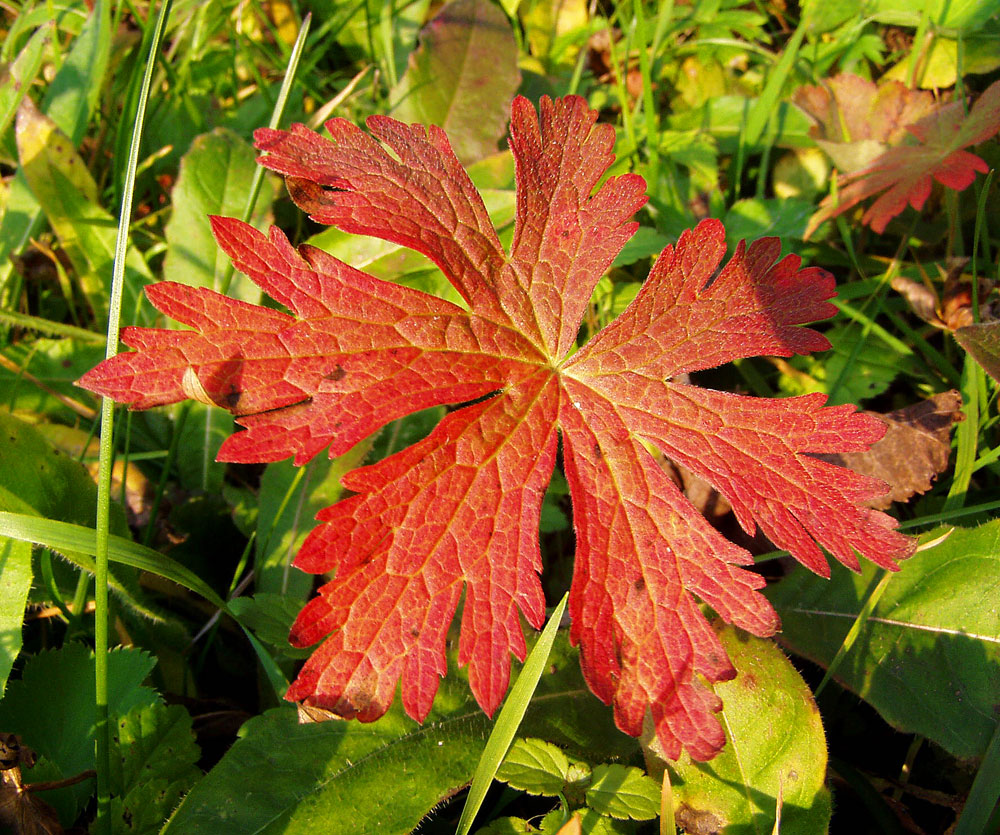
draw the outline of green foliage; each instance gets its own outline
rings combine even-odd
[[[786,361],[754,360],[699,381],[721,390],[792,395],[815,391],[884,413],[961,384],[967,418],[956,431],[954,463],[927,494],[893,510],[915,531],[947,521],[923,540],[942,537],[960,513],[970,519],[889,577],[866,566],[858,576],[835,566],[829,582],[794,571],[768,587],[783,620],[782,646],[804,659],[805,684],[774,646],[724,634],[741,675],[718,688],[730,744],[712,762],[670,764],[676,821],[697,832],[718,818],[726,834],[771,832],[780,806],[780,833],[847,831],[909,815],[924,830],[975,834],[995,825],[1000,741],[995,704],[1000,685],[997,620],[998,370],[996,276],[998,193],[991,179],[945,197],[935,185],[921,213],[908,207],[877,236],[848,212],[801,240],[809,220],[837,178],[793,92],[844,73],[975,100],[998,67],[998,0],[806,0],[796,6],[721,0],[589,4],[578,0],[464,0],[454,3],[324,0],[254,4],[175,0],[138,163],[122,324],[155,324],[140,291],[154,278],[219,289],[256,303],[260,291],[229,266],[208,233],[207,214],[243,215],[255,176],[251,131],[267,123],[305,10],[314,18],[282,124],[384,114],[442,125],[458,143],[505,246],[513,238],[513,162],[502,141],[510,96],[579,93],[618,129],[616,173],[645,175],[650,196],[639,231],[597,286],[581,334],[593,333],[626,309],[661,248],[705,214],[724,219],[730,247],[743,237],[778,234],[784,249],[837,274],[841,313],[824,329],[831,351]],[[491,729],[452,671],[428,725],[416,726],[397,708],[377,724],[299,724],[290,708],[271,709],[301,655],[285,638],[312,581],[289,565],[319,509],[342,494],[338,476],[364,459],[375,462],[419,439],[442,418],[442,408],[398,422],[339,460],[316,459],[304,473],[281,461],[261,470],[217,464],[214,454],[233,426],[223,411],[198,404],[117,421],[116,455],[128,459],[127,506],[110,509],[114,638],[136,646],[109,655],[114,741],[110,816],[92,824],[93,779],[38,795],[57,807],[65,826],[133,832],[168,832],[231,831],[288,831],[454,832],[462,797]],[[0,435],[0,731],[18,733],[41,757],[26,782],[67,779],[94,765],[94,659],[82,643],[93,636],[96,490],[83,441],[78,462],[49,443],[54,425],[87,437],[101,407],[72,383],[103,357],[116,224],[142,68],[159,5],[59,0],[5,6],[0,28]],[[641,775],[637,749],[586,690],[562,636],[500,774],[509,787],[476,818],[484,833],[558,832],[576,814],[583,832],[652,832],[658,824],[609,816],[659,813],[658,764]],[[434,263],[394,244],[314,227],[291,215],[286,197],[268,182],[253,216],[372,274],[462,303]],[[542,505],[542,549],[549,601],[561,598],[572,570],[573,532],[565,481],[558,471]],[[238,741],[212,739],[221,761],[202,778],[187,712],[162,705],[155,689],[214,717],[246,718]],[[832,825],[820,718],[809,695],[827,669],[833,677],[820,699],[838,775]],[[891,288],[900,274],[929,291],[924,304]],[[1000,158],[993,139],[969,149],[995,168]],[[700,489],[683,473],[674,473],[689,497]],[[945,797],[937,808],[917,797]]]
[[[993,521],[973,529],[939,529],[926,535],[932,546],[909,559],[897,575],[892,576],[859,637],[835,673],[836,678],[875,707],[891,725],[905,732],[922,734],[960,758],[982,757],[999,724],[993,709],[1000,686],[1000,653],[995,590],[1000,582],[1000,522]],[[769,595],[783,619],[782,641],[793,650],[824,665],[830,662],[882,572],[864,569],[857,575],[836,570],[828,583],[811,583],[801,575],[773,587]]]
[[[117,721],[113,740],[110,781],[113,797],[111,810],[112,832],[124,835],[154,834],[159,832],[164,821],[176,807],[180,799],[202,774],[195,764],[200,754],[191,730],[191,719],[186,710],[178,705],[165,706],[155,703],[135,707]]]
[[[392,115],[403,121],[439,125],[445,130],[459,159],[466,165],[496,152],[506,129],[509,107],[520,81],[517,46],[507,18],[499,8],[488,0],[452,0],[425,27],[419,47],[411,53],[409,65],[399,84],[391,90]]]
[[[295,709],[287,707],[270,711],[242,726],[239,740],[213,770],[188,794],[164,831],[169,833],[245,833],[268,821],[261,832],[344,833],[409,832],[429,810],[472,779],[491,723],[469,696],[467,684],[454,674],[444,678],[431,715],[421,726],[406,717],[398,701],[374,726],[338,721],[299,724]],[[582,753],[634,750],[634,743],[615,730],[608,715],[588,694],[580,677],[576,654],[561,639],[555,646],[522,725],[523,732],[541,734]]]
[[[0,706],[0,728],[11,729],[21,737],[22,741],[39,755],[39,763],[30,773],[33,780],[65,780],[94,767],[95,719],[95,661],[93,653],[81,644],[73,642],[58,649],[45,651],[27,660],[21,680],[10,683]],[[109,654],[109,710],[112,716],[123,716],[133,709],[158,703],[160,696],[153,690],[141,684],[155,665],[155,659],[140,650],[120,648]],[[85,782],[44,793],[43,799],[57,809],[65,826],[70,825],[93,791],[93,782]]]
[[[734,680],[715,686],[716,693],[722,698],[727,747],[710,763],[698,763],[685,756],[669,765],[677,823],[686,826],[712,824],[733,835],[750,835],[775,828],[780,813],[780,832],[790,835],[806,835],[827,830],[831,811],[830,793],[826,787],[826,743],[819,713],[810,691],[795,668],[773,642],[762,640],[725,626],[719,634],[738,672]],[[651,745],[650,754],[655,755],[655,745]]]

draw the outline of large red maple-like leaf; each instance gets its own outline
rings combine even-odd
[[[545,615],[538,534],[540,508],[561,439],[578,543],[570,600],[571,640],[581,646],[585,678],[627,733],[638,734],[648,709],[668,755],[711,758],[724,742],[711,685],[735,674],[699,604],[759,636],[779,626],[748,553],[720,536],[690,505],[649,452],[649,444],[715,485],[749,532],[756,526],[816,572],[829,574],[821,546],[855,569],[858,551],[888,569],[912,549],[888,516],[859,506],[885,485],[817,459],[813,454],[862,450],[883,434],[883,425],[848,406],[824,408],[821,394],[773,401],[716,392],[673,381],[680,375],[750,355],[802,353],[829,347],[824,337],[798,325],[832,315],[833,277],[818,268],[800,270],[797,256],[778,259],[780,244],[771,238],[740,248],[720,272],[725,232],[718,221],[705,221],[663,252],[634,302],[617,320],[576,351],[577,333],[594,286],[636,227],[628,219],[645,202],[642,178],[626,174],[594,188],[613,160],[614,133],[577,97],[532,106],[522,98],[512,105],[511,146],[517,165],[516,231],[510,255],[503,251],[480,198],[440,131],[372,116],[369,135],[342,119],[327,123],[332,141],[301,127],[256,132],[263,164],[288,176],[289,192],[317,221],[406,245],[430,257],[459,290],[469,309],[366,275],[312,247],[293,248],[277,228],[265,235],[234,219],[213,218],[216,239],[234,262],[292,315],[169,282],[147,288],[153,304],[194,331],[126,329],[122,340],[138,351],[117,356],[87,374],[80,384],[141,409],[195,396],[232,410],[246,429],[227,440],[218,457],[228,461],[306,460],[327,446],[336,456],[389,421],[432,405],[473,402],[449,413],[425,440],[342,479],[353,495],[324,511],[294,563],[307,572],[334,574],[299,614],[290,640],[301,647],[321,641],[286,696],[366,721],[384,714],[401,679],[402,702],[411,717],[425,718],[446,667],[446,633],[464,591],[459,656],[480,706],[492,714],[507,690],[511,653],[523,659],[526,649],[519,615],[538,628]]]
[[[825,197],[820,209],[810,220],[806,233],[807,238],[825,221],[842,213],[870,197],[880,195],[864,213],[861,221],[880,234],[890,221],[904,210],[908,204],[919,211],[930,195],[933,179],[957,192],[966,188],[975,180],[976,172],[985,173],[990,169],[981,158],[963,149],[985,141],[1000,132],[1000,82],[995,82],[984,92],[967,114],[963,102],[951,102],[905,128],[917,140],[915,144],[902,144],[888,149],[864,169],[848,174],[841,179],[838,197]]]

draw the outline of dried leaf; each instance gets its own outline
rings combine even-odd
[[[964,420],[961,395],[955,390],[934,395],[926,400],[887,414],[878,415],[887,425],[886,435],[867,451],[817,456],[827,461],[884,481],[890,485],[890,493],[869,503],[876,509],[888,508],[892,502],[905,501],[915,494],[922,494],[931,488],[934,478],[947,468],[951,449],[950,437],[952,424]]]

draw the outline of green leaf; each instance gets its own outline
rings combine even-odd
[[[0,83],[0,138],[5,134],[14,116],[23,97],[41,69],[44,56],[55,31],[55,21],[49,21],[39,27],[8,69],[7,74]]]
[[[302,607],[302,601],[288,595],[260,592],[250,597],[239,597],[229,600],[229,610],[244,627],[250,630],[263,642],[276,649],[287,658],[306,658],[312,653],[312,648],[297,649],[289,644],[288,638],[291,626]]]
[[[390,86],[394,86],[406,67],[407,58],[411,52],[430,5],[429,0],[411,0],[401,3],[394,0],[367,0],[351,4],[354,11],[337,34],[337,44],[348,52],[351,58],[363,64],[373,60],[385,74]]]
[[[982,756],[997,726],[996,704],[1000,686],[1000,624],[995,609],[1000,586],[1000,519],[974,529],[956,528],[946,540],[910,558],[890,580],[850,652],[841,661],[834,678],[873,705],[888,723],[904,732],[922,734],[962,759]],[[868,565],[857,575],[835,567],[829,582],[796,572],[768,589],[768,596],[783,619],[782,641],[793,650],[825,666],[833,658],[865,602],[867,590],[876,584],[880,571]],[[925,535],[933,539],[948,530],[942,529]]]
[[[28,659],[21,679],[10,683],[0,706],[0,729],[17,732],[25,745],[33,749],[49,763],[49,779],[69,778],[94,767],[95,713],[95,660],[92,651],[80,643],[69,643],[59,649],[44,651]],[[131,648],[120,648],[108,654],[110,715],[123,715],[137,706],[154,704],[160,699],[155,691],[142,685],[156,661],[145,652]],[[93,790],[92,782],[86,782],[45,793],[44,799],[58,810],[65,825],[73,821]]]
[[[219,292],[230,260],[217,245],[210,229],[209,215],[240,217],[246,206],[256,165],[256,154],[252,146],[231,130],[218,128],[211,132],[198,136],[181,160],[178,178],[171,195],[172,215],[165,228],[167,247],[163,268],[163,278],[192,286],[202,286]],[[261,289],[241,274],[233,278],[227,294],[252,303],[260,303]],[[255,215],[259,221],[269,214],[272,189],[265,189],[264,195],[258,199]]]
[[[801,394],[819,391],[830,396],[829,405],[862,402],[883,393],[902,372],[920,378],[921,372],[913,351],[908,346],[889,342],[874,331],[867,333],[857,324],[837,325],[824,333],[832,344],[832,349],[817,356],[793,357],[788,362],[790,368],[800,370],[802,374],[782,373],[779,384],[785,394]],[[849,363],[848,373],[842,373]]]
[[[876,22],[899,26],[919,27],[925,8],[930,21],[938,31],[975,33],[979,28],[1000,11],[1000,2],[996,0],[930,0],[926,3],[915,3],[910,0],[873,0],[866,9],[868,15]]]
[[[750,198],[737,201],[729,208],[723,220],[726,230],[727,246],[733,250],[740,240],[751,241],[761,237],[772,236],[781,238],[786,249],[789,245],[789,239],[801,239],[816,207],[809,201],[795,199],[771,199]]]
[[[113,833],[125,835],[155,835],[183,796],[202,774],[195,764],[201,754],[194,740],[191,718],[182,706],[153,704],[138,706],[117,720],[112,749],[112,770],[109,781],[112,797],[110,818]]]
[[[612,764],[603,764],[595,767],[590,787],[586,793],[586,803],[593,809],[602,814],[621,819],[649,820],[659,815],[661,786],[638,768]]]
[[[98,489],[87,469],[54,446],[36,428],[0,411],[0,507],[0,511],[9,511],[41,517],[36,522],[56,524],[60,521],[88,525],[94,524]],[[135,571],[118,570],[112,578],[113,587],[133,609],[145,616],[158,619],[160,615],[151,609],[138,585],[138,575]],[[111,516],[111,528],[120,534],[129,534],[124,512],[120,505],[113,504]],[[72,549],[61,549],[60,553],[76,565],[89,564],[88,558]]]
[[[678,762],[669,764],[677,825],[694,827],[695,821],[707,831],[723,831],[728,835],[755,835],[773,830],[778,798],[783,797],[780,828],[781,835],[813,835],[827,831],[830,814],[830,797],[825,785],[827,752],[820,716],[812,695],[793,666],[773,642],[753,637],[730,626],[716,626],[723,644],[738,673],[735,679],[713,687],[724,706],[720,717],[726,732],[726,747],[710,762],[693,762],[685,753]]]
[[[404,121],[438,125],[445,131],[458,158],[466,165],[497,151],[499,142],[505,136],[511,101],[520,83],[517,45],[507,17],[500,8],[489,0],[452,0],[422,29],[420,46],[410,55],[409,65],[399,84],[391,91],[392,115]]]
[[[670,115],[664,120],[668,129],[681,131],[701,130],[713,136],[718,142],[718,152],[723,155],[734,153],[737,148],[747,114],[756,100],[734,95],[716,96],[695,109]],[[759,141],[761,145],[773,145],[786,148],[803,147],[814,147],[814,141],[809,134],[811,123],[804,113],[789,102],[781,101],[774,108],[773,117],[766,122]]]
[[[580,822],[580,831],[585,835],[632,835],[636,830],[636,824],[625,820],[617,820],[589,808],[575,810],[568,818],[562,810],[557,808],[548,813],[543,819],[539,831],[545,835],[559,835],[563,827],[574,817],[578,818]]]
[[[536,795],[556,796],[563,791],[570,765],[568,759],[561,749],[551,743],[536,738],[516,739],[496,774],[496,779],[506,782],[515,788]]]
[[[0,410],[0,510],[16,510],[23,513],[26,506],[40,516],[68,522],[87,524],[93,523],[96,505],[96,486],[85,466],[71,458],[54,446],[34,427]],[[113,526],[118,533],[128,532],[123,511],[118,507]]]
[[[32,341],[23,340],[2,349],[3,356],[28,375],[0,366],[0,403],[10,411],[55,418],[65,423],[72,423],[80,414],[67,407],[67,398],[81,403],[88,410],[95,401],[75,385],[75,381],[105,356],[104,337],[99,344],[90,344],[72,339],[38,338]]]
[[[30,99],[25,98],[17,115],[16,133],[19,158],[30,189],[46,216],[76,272],[84,293],[98,320],[102,324],[107,315],[115,246],[115,221],[96,201],[96,187],[69,140],[56,126],[54,121],[36,110]],[[133,320],[139,313],[141,288],[154,279],[138,250],[131,248],[126,261],[126,281],[123,305],[129,320]]]
[[[42,109],[69,138],[72,147],[77,147],[96,108],[102,88],[106,80],[105,75],[110,55],[111,39],[110,0],[97,0],[91,14],[73,45],[68,56],[48,88]]]
[[[291,563],[306,537],[313,528],[317,512],[341,499],[344,493],[339,480],[345,473],[359,466],[370,448],[373,438],[357,445],[344,455],[332,460],[324,455],[317,456],[304,467],[295,467],[290,460],[269,464],[261,478],[255,562],[255,584],[258,591],[282,594],[301,604],[312,590],[314,577],[292,567]]]
[[[0,698],[4,693],[8,677],[22,646],[22,625],[26,601],[32,584],[31,549],[30,544],[0,537]]]
[[[527,833],[535,833],[539,831],[532,826],[530,822],[524,819],[515,817],[505,817],[495,819],[483,827],[476,830],[476,835],[527,835]]]
[[[613,263],[612,267],[623,267],[645,258],[660,254],[664,247],[674,241],[667,236],[663,235],[653,228],[640,226],[632,237],[625,245]]]
[[[995,380],[1000,381],[1000,321],[986,324],[974,324],[959,328],[954,333],[955,339],[979,364]]]
[[[429,810],[470,782],[492,724],[470,697],[467,685],[453,669],[443,680],[432,713],[422,726],[406,718],[398,701],[384,718],[367,725],[339,720],[299,725],[295,710],[286,707],[267,712],[243,725],[239,740],[212,771],[192,789],[164,830],[164,835],[231,835],[278,833],[319,833],[323,835],[410,832]],[[610,711],[591,697],[577,667],[577,654],[563,638],[556,642],[520,731],[542,736],[580,753],[599,752],[601,757],[622,756],[635,749],[634,741],[615,730]]]

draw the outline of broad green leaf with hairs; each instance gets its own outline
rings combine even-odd
[[[510,103],[520,83],[517,45],[507,17],[500,8],[489,0],[453,0],[443,7],[421,32],[421,43],[410,56],[409,65],[398,86],[392,91],[393,115],[404,121],[438,125],[445,129],[460,161],[466,165],[494,153],[506,132]]]
[[[248,832],[305,835],[376,835],[410,832],[431,809],[471,781],[492,724],[469,696],[467,686],[455,672],[443,681],[433,711],[422,726],[406,717],[398,700],[381,720],[367,725],[337,720],[300,725],[293,707],[278,708],[252,719],[242,727],[238,741],[208,775],[193,788],[164,829],[164,835],[244,835]],[[556,641],[520,731],[552,739],[578,755],[623,756],[635,750],[635,742],[614,729],[610,711],[592,699],[578,670],[578,655],[562,636]]]
[[[773,642],[753,637],[735,628],[716,623],[720,637],[737,670],[736,679],[714,686],[724,703],[722,716],[727,745],[711,763],[696,762],[686,755],[670,766],[676,823],[696,831],[723,831],[728,835],[758,835],[772,830],[779,796],[782,800],[780,832],[784,835],[812,835],[826,831],[830,818],[830,795],[825,786],[827,750],[819,713],[811,692],[787,658]],[[647,760],[653,777],[663,773],[655,742],[647,748]]]
[[[58,649],[43,651],[28,659],[21,679],[10,683],[0,706],[0,730],[18,732],[23,742],[48,762],[48,779],[65,779],[94,767],[95,699],[95,660],[92,650],[79,643],[69,643]],[[142,684],[155,664],[154,658],[143,651],[132,648],[120,648],[109,653],[109,713],[114,716],[124,715],[137,706],[156,704],[160,699],[155,691]],[[85,782],[45,793],[44,799],[56,808],[64,825],[70,825],[93,791],[93,782]]]
[[[200,752],[193,735],[191,718],[183,706],[154,703],[137,706],[118,719],[114,730],[111,773],[109,779],[112,796],[110,817],[113,835],[155,835],[183,796],[203,774],[196,765]]]
[[[869,702],[893,726],[903,732],[923,734],[959,758],[982,757],[997,727],[996,702],[1000,687],[1000,625],[996,602],[1000,593],[1000,519],[973,529],[956,528],[944,541],[910,559],[888,583],[862,631],[834,673],[834,679]],[[770,588],[767,593],[782,617],[781,641],[792,650],[826,667],[834,656],[882,573],[863,566],[860,575],[835,570],[829,582],[815,583],[798,571]],[[931,540],[947,532],[946,527],[924,535]]]

